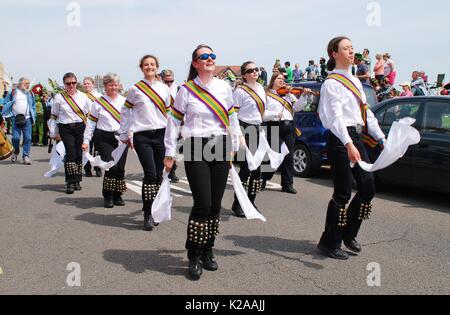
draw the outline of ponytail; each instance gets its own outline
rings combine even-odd
[[[327,63],[327,67],[328,71],[333,71],[336,67],[336,61],[333,56],[333,52],[338,52],[340,42],[344,40],[351,40],[347,37],[343,36],[339,36],[332,39],[329,43],[327,49],[327,54],[328,52],[329,59]]]

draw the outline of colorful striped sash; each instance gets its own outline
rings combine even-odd
[[[248,86],[246,85],[242,85],[238,88],[240,88],[249,94],[256,103],[257,105],[257,107],[262,117],[264,116],[265,108],[265,104],[264,102],[258,94],[252,89]]]
[[[85,92],[86,96],[92,101],[96,101],[97,99],[94,95],[89,92]]]
[[[157,92],[149,85],[144,81],[141,80],[141,81],[135,84],[135,86],[149,98],[156,106],[163,115],[165,117],[167,117],[167,112],[164,100],[163,100]]]
[[[218,100],[210,93],[202,88],[198,85],[192,80],[187,82],[183,86],[190,92],[199,100],[210,109],[216,118],[221,122],[225,129],[228,129],[230,126],[229,115],[235,112],[233,107],[229,112],[225,106],[221,104],[219,100]]]
[[[115,121],[120,124],[120,121],[121,117],[120,113],[107,99],[102,96],[103,97],[98,98],[96,101],[104,110],[108,112]]]
[[[367,113],[368,106],[363,100],[361,92],[355,84],[348,78],[344,74],[334,73],[328,76],[327,79],[331,79],[335,80],[339,82],[353,94],[356,98],[360,105],[361,116],[364,122],[362,139],[364,143],[368,144],[371,147],[375,147],[379,144],[375,139],[368,134]]]
[[[172,96],[171,94],[170,97],[170,107],[172,110],[175,101],[173,97]]]
[[[66,102],[70,107],[74,113],[82,119],[83,123],[87,124],[86,123],[86,116],[84,113],[75,101],[66,91],[62,91],[61,94]]]
[[[290,112],[292,116],[294,116],[294,112],[292,106],[288,101],[277,95],[273,93],[268,92],[267,95],[268,96],[269,96],[277,101],[285,108]]]

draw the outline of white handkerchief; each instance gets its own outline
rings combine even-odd
[[[163,176],[163,180],[157,195],[153,202],[151,210],[152,216],[155,222],[159,223],[171,220],[171,215],[172,201],[169,177],[169,172],[164,171]]]
[[[230,170],[231,177],[234,190],[237,197],[240,205],[247,219],[258,219],[266,223],[266,218],[262,214],[258,212],[250,201],[238,175],[233,165]]]

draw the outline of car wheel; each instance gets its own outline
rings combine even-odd
[[[310,153],[306,146],[300,144],[296,146],[296,147],[293,154],[294,164],[294,174],[300,177],[307,177],[311,175],[313,169],[312,164],[311,154]]]

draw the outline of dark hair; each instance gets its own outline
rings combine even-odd
[[[314,60],[309,60],[309,65],[314,65],[315,61],[314,63]]]
[[[363,51],[363,52],[366,51],[367,51],[367,54],[371,54],[370,53],[369,49],[365,48]]]
[[[269,90],[273,88],[274,81],[280,76],[280,75],[284,77],[282,73],[274,73],[271,78],[269,82],[269,84],[267,88],[269,89]]]
[[[213,51],[213,50],[210,46],[202,44],[203,45],[198,45],[192,54],[192,59],[190,67],[188,76],[187,81],[193,80],[194,78],[198,76],[198,72],[196,68],[192,65],[192,62],[196,60],[198,56],[197,55],[198,50],[202,49],[203,48],[207,48]]]
[[[288,61],[286,61],[285,64],[285,66],[289,67],[290,66],[290,62]]]
[[[242,64],[240,69],[242,78],[244,83],[245,81],[246,83],[246,79],[244,77],[246,69],[246,67],[250,64],[254,64],[254,62],[252,61],[247,61]]]
[[[140,60],[139,67],[142,69],[144,61],[149,58],[150,58],[154,59],[156,64],[157,68],[159,68],[159,62],[158,58],[152,55],[147,55],[143,56]]]
[[[65,74],[64,73],[63,80],[64,85],[65,83],[65,79],[70,78],[76,78],[74,79],[78,81],[76,75],[74,73],[70,72],[69,72]]]
[[[337,53],[339,49],[339,45],[341,41],[346,40],[351,40],[347,37],[343,36],[339,36],[332,39],[329,43],[327,48],[327,52],[329,57],[329,59],[327,63],[327,67],[328,71],[333,71],[336,67],[336,61],[334,58],[332,53],[335,52]]]

